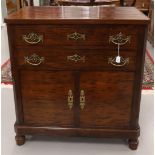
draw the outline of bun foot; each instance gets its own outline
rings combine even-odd
[[[21,136],[17,135],[15,136],[16,144],[20,146],[24,144],[25,142],[25,136]]]
[[[137,149],[139,143],[138,139],[129,139],[128,141],[129,147],[130,149],[135,150]]]

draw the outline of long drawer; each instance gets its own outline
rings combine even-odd
[[[103,46],[104,48],[111,49],[116,48],[118,42],[123,44],[120,48],[127,49],[137,49],[138,47],[138,37],[139,29],[135,26],[114,25],[116,26],[108,25],[104,25],[104,27],[101,25],[96,25],[98,26],[92,25],[91,26],[85,25],[80,27],[75,25],[71,26],[59,26],[43,25],[35,26],[31,25],[33,26],[16,26],[14,32],[16,37],[15,38],[15,44],[18,46],[57,46],[61,45],[66,46]]]
[[[58,49],[48,49],[40,50],[37,48],[29,49],[18,48],[16,52],[17,62],[18,66],[31,68],[31,67],[35,68],[56,69],[97,69],[95,68],[102,69],[115,69],[122,70],[120,69],[134,71],[136,68],[136,51],[131,51],[121,50],[120,54],[121,58],[121,59],[120,63],[116,63],[115,58],[117,55],[117,51],[115,50],[106,50],[102,49],[98,50],[91,49],[93,50],[85,49],[78,50],[70,49],[62,49],[64,50]]]

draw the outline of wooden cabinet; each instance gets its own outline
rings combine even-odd
[[[117,8],[93,7],[77,7],[26,7],[15,13],[8,16],[5,20],[7,24],[9,40],[13,79],[14,79],[14,88],[16,112],[16,121],[15,125],[16,141],[19,146],[25,143],[25,135],[43,134],[61,136],[72,136],[105,137],[129,139],[129,145],[131,149],[136,149],[138,144],[138,139],[140,132],[138,121],[140,104],[141,88],[145,49],[147,26],[149,19],[134,8]]]

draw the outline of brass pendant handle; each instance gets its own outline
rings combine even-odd
[[[85,40],[85,34],[81,34],[76,32],[72,33],[67,35],[67,40],[77,40],[75,41],[80,40]]]
[[[23,57],[25,58],[25,63],[27,63],[34,66],[38,66],[39,65],[43,62],[44,62],[44,57],[40,57],[36,54],[35,53],[30,56]]]
[[[73,105],[73,95],[72,90],[69,90],[68,93],[68,106],[70,110],[72,109]]]
[[[85,106],[85,95],[84,90],[81,90],[80,95],[80,106],[81,110],[83,110]]]
[[[75,54],[71,56],[67,56],[67,60],[76,61],[74,62],[80,61],[85,62],[85,56],[82,56],[82,57],[76,54]]]
[[[114,58],[108,58],[108,63],[113,65],[114,66],[119,67],[124,66],[128,64],[129,64],[129,58],[124,59],[123,57],[120,57],[120,63],[117,63],[116,61],[116,57]]]
[[[43,35],[39,35],[35,33],[32,32],[26,35],[23,35],[23,40],[29,44],[37,44],[43,41]]]
[[[126,36],[120,32],[120,33],[114,36],[110,36],[109,39],[109,44],[111,42],[117,45],[120,44],[118,45],[123,45],[127,43],[128,41],[130,44],[130,39],[131,37],[130,36]]]

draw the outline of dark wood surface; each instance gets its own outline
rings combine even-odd
[[[68,91],[71,90],[74,92],[74,77],[72,72],[66,71],[53,71],[55,72],[49,71],[21,71],[21,75],[20,73],[21,79],[22,99],[24,118],[24,123],[27,124],[33,125],[52,126],[57,126],[72,127],[74,124],[74,111],[69,109],[68,105],[66,104],[68,103],[67,99]],[[24,84],[27,83],[26,85]]]
[[[116,53],[115,49],[111,50],[107,49],[76,49],[64,48],[63,50],[59,49],[45,49],[41,50],[38,48],[32,49],[34,50],[28,48],[22,49],[24,48],[18,48],[17,51],[17,64],[20,68],[24,68],[38,70],[38,66],[33,66],[27,63],[25,63],[24,57],[33,55],[34,53],[40,56],[45,58],[45,61],[41,64],[39,65],[39,69],[45,69],[50,70],[54,69],[59,70],[63,69],[76,70],[80,70],[78,69],[85,70],[89,70],[89,69],[93,70],[98,69],[103,70],[107,69],[115,71],[123,70],[130,71],[135,71],[136,69],[136,65],[135,67],[136,61],[136,50],[131,51],[121,50],[121,55],[125,58],[129,58],[129,64],[121,67],[116,67],[108,63],[108,59],[112,57],[112,58],[115,57]],[[77,62],[71,60],[67,60],[67,57],[75,55],[76,54],[82,58],[84,58],[84,61],[83,59]]]
[[[16,26],[14,29],[16,37],[15,40],[17,46],[31,46],[33,45],[29,44],[22,39],[22,36],[31,33],[31,32],[36,33],[39,35],[43,35],[43,41],[38,44],[32,46],[39,47],[44,46],[44,48],[48,46],[57,46],[55,47],[62,46],[73,46],[77,48],[81,46],[88,46],[87,48],[92,45],[97,47],[100,46],[104,47],[104,49],[114,49],[118,46],[112,43],[109,44],[109,37],[117,34],[121,32],[122,33],[127,36],[130,36],[132,39],[130,43],[128,43],[121,47],[121,49],[123,49],[127,50],[131,49],[133,50],[138,48],[138,35],[140,27],[133,25],[114,25],[116,26],[108,25],[104,25],[104,27],[101,25],[82,25],[84,26],[80,27],[77,25],[67,25],[63,26],[57,25],[40,25],[34,26],[36,25],[32,25],[28,26]],[[81,39],[77,40],[67,38],[68,35],[73,33],[75,32],[85,35],[85,40]]]
[[[121,23],[119,23],[120,19],[117,15],[122,13],[122,8],[116,8],[117,12],[116,14],[117,18],[108,20],[108,26],[106,18],[98,19],[89,19],[90,23],[80,23],[78,19],[72,19],[66,20],[57,18],[54,14],[55,20],[51,19],[51,14],[47,19],[47,14],[44,22],[40,7],[32,9],[32,7],[23,10],[27,15],[21,15],[22,10],[16,14],[13,14],[6,19],[8,32],[12,71],[13,76],[16,114],[15,133],[16,131],[16,141],[19,146],[25,143],[25,135],[30,134],[44,134],[56,136],[62,135],[69,136],[112,137],[123,138],[129,139],[128,143],[131,149],[136,149],[138,145],[138,138],[140,133],[139,122],[138,124],[139,117],[142,79],[146,41],[147,25],[148,19],[135,10],[135,17],[129,16],[121,15]],[[119,67],[114,66],[108,62],[108,57],[115,57],[117,54],[117,45],[113,45],[109,40],[109,36],[118,34],[120,31],[126,36],[131,36],[131,41],[120,47],[120,54],[125,58],[129,58],[129,63],[123,66]],[[23,35],[34,32],[43,36],[43,41],[31,45],[23,40]],[[45,59],[42,63],[34,66],[26,62],[25,57],[35,54]],[[80,40],[67,39],[67,35],[75,32],[85,35],[85,39]],[[70,110],[68,106],[68,91],[72,89],[73,97],[73,108]],[[85,98],[85,104],[84,109],[81,109],[80,99],[81,95],[81,90],[84,90]],[[86,58],[78,61],[68,60],[66,57],[76,55]],[[42,8],[42,11],[47,10],[58,10],[55,8],[47,8]],[[40,25],[34,25],[35,20]],[[131,11],[136,9],[128,8]],[[103,11],[104,9],[99,8]],[[30,21],[32,22],[30,26]],[[19,25],[21,23],[24,25]]]
[[[65,6],[59,7],[55,6],[57,7],[26,7],[22,9],[15,13],[10,14],[9,16],[5,18],[5,22],[7,23],[22,24],[80,24],[87,24],[85,23],[94,24],[122,24],[120,23],[127,24],[147,24],[150,20],[143,14],[140,11],[133,7],[84,7],[80,6],[80,7],[73,6],[69,7]]]
[[[86,100],[86,104],[83,110],[80,111],[80,127],[84,127],[103,128],[105,127],[110,128],[129,128],[130,124],[130,117],[131,105],[132,101],[133,89],[134,73],[114,72],[110,72],[89,71],[87,72],[81,72],[80,77],[80,89],[84,90],[85,92]]]
[[[90,137],[96,137],[101,138],[99,137],[112,138],[119,138],[128,139],[130,136],[130,139],[134,139],[135,140],[138,136],[139,138],[139,132],[140,134],[139,128],[135,129],[136,130],[130,129],[112,129],[106,128],[99,129],[89,128],[75,128],[51,127],[52,126],[46,127],[47,126],[42,127],[22,125],[23,126],[15,124],[15,129],[17,134],[18,132],[18,135],[24,135],[28,134],[33,135],[43,135],[58,136],[73,136]]]

